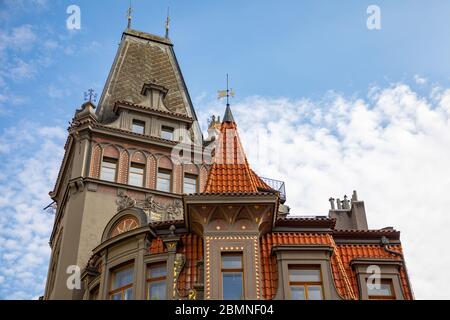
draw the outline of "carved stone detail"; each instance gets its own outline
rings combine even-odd
[[[174,199],[172,203],[163,204],[155,201],[153,195],[147,195],[145,200],[136,200],[127,195],[123,193],[120,193],[116,202],[118,211],[130,208],[139,208],[143,210],[147,215],[150,221],[160,221],[183,220],[183,208],[182,201],[178,199]]]

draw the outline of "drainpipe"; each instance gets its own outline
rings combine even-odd
[[[403,254],[392,249],[388,248],[389,244],[389,240],[386,236],[382,236],[381,239],[381,244],[383,248],[386,252],[390,253],[399,257],[405,270],[407,283],[410,289],[412,299],[414,299],[414,295],[412,287],[410,282],[409,275],[404,258]]]

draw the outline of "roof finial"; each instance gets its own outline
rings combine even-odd
[[[85,101],[94,102],[95,102],[97,97],[97,93],[95,93],[94,89],[90,88],[86,91],[88,92],[84,92],[84,95]]]
[[[229,103],[229,99],[230,97],[234,97],[235,93],[234,93],[233,89],[229,89],[229,78],[227,73],[226,77],[227,79],[227,85],[226,90],[219,90],[218,93],[218,97],[219,99],[225,97],[226,97],[226,109],[223,120],[221,121],[226,122],[234,122],[234,120],[233,116],[231,112],[230,104]]]
[[[130,0],[129,5],[129,7],[127,11],[127,16],[128,22],[127,27],[128,29],[131,28],[132,13],[133,11],[132,7],[131,0]]]
[[[169,32],[170,22],[169,7],[167,9],[167,13],[165,25],[165,38],[168,39],[169,37]]]

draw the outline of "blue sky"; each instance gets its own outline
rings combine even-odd
[[[283,160],[260,162],[250,149],[249,156],[257,171],[286,181],[292,208],[298,214],[326,214],[328,197],[350,192],[354,188],[363,191],[370,223],[375,227],[393,225],[402,231],[413,284],[418,298],[450,296],[449,286],[436,290],[440,285],[437,271],[431,275],[425,271],[424,257],[432,252],[438,256],[440,248],[430,249],[429,245],[443,241],[436,232],[424,233],[421,226],[434,231],[449,222],[445,210],[450,205],[447,195],[440,193],[450,186],[444,160],[450,159],[447,137],[450,130],[450,44],[448,37],[450,26],[450,2],[409,0],[381,1],[348,0],[282,1],[155,1],[133,0],[133,28],[163,36],[166,11],[170,5],[171,25],[170,36],[196,109],[202,121],[212,112],[221,114],[224,106],[215,99],[215,91],[224,87],[226,73],[230,73],[231,85],[238,94],[232,104],[246,146],[252,147],[254,136],[249,133],[261,130],[260,137],[269,139],[269,144],[283,149]],[[48,263],[48,240],[53,218],[40,210],[50,202],[47,193],[53,186],[63,151],[67,124],[83,101],[83,94],[90,86],[100,94],[115,55],[126,20],[127,0],[100,1],[0,0],[0,214],[0,243],[0,298],[34,298],[42,294]],[[81,30],[66,30],[67,8],[72,3],[81,8]],[[373,3],[381,8],[381,30],[368,30],[366,9]],[[434,225],[419,212],[435,212]],[[296,137],[287,139],[281,135],[288,127]]]

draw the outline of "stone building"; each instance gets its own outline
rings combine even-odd
[[[52,250],[44,299],[413,299],[398,232],[391,228],[372,230],[368,228],[364,204],[354,192],[351,199],[335,200],[330,197],[331,208],[327,216],[294,216],[286,205],[284,182],[259,177],[251,168],[238,135],[238,128],[228,104],[223,118],[212,118],[208,131],[209,136],[204,139],[170,39],[127,28],[125,32],[97,107],[90,101],[83,104],[71,122],[63,160],[54,189],[50,194],[57,207],[50,242]],[[73,270],[80,267],[81,289],[68,288],[67,281]]]

